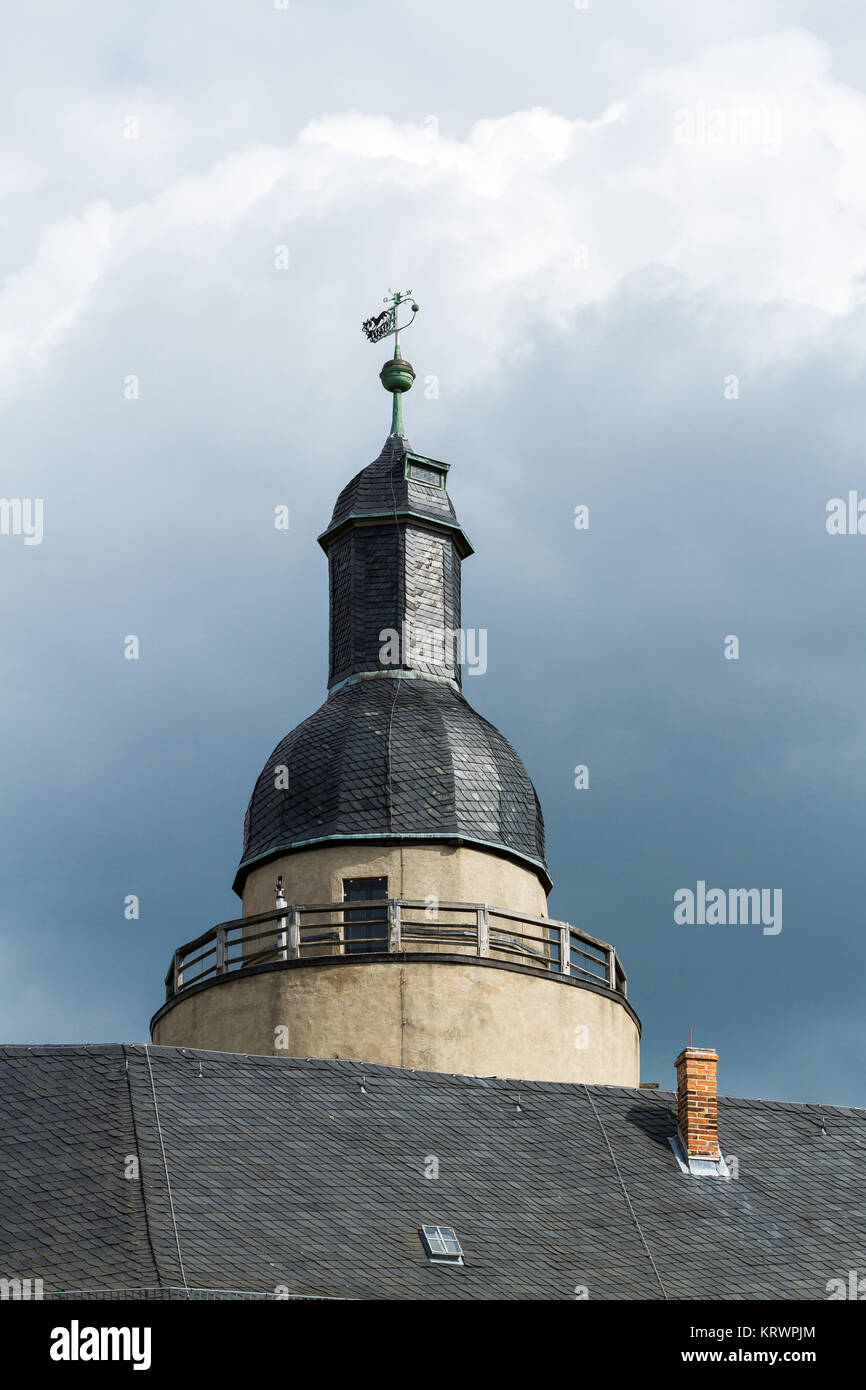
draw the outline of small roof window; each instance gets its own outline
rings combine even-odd
[[[460,1264],[464,1263],[462,1250],[453,1228],[433,1225],[425,1225],[420,1228],[421,1240],[429,1259],[433,1262]]]
[[[407,451],[405,455],[404,475],[408,480],[420,483],[426,486],[441,489],[446,487],[447,474],[450,466],[440,461],[436,460]]]

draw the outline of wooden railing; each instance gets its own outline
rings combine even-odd
[[[175,951],[166,979],[167,1000],[200,983],[255,965],[338,955],[400,954],[422,952],[505,959],[542,972],[566,976],[605,987],[627,997],[627,979],[614,947],[571,925],[483,904],[450,903],[399,899],[382,899],[365,902],[291,905],[216,925]]]

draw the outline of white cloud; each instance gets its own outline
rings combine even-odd
[[[505,197],[512,179],[524,177],[529,169],[542,175],[568,159],[571,140],[576,131],[600,129],[625,117],[625,105],[618,103],[608,108],[598,120],[569,120],[541,107],[497,119],[487,119],[476,122],[465,141],[442,137],[432,116],[422,125],[398,125],[388,117],[353,114],[313,120],[300,132],[299,144],[319,147],[367,165],[372,161],[394,160],[394,175],[401,167],[412,166],[454,176],[468,191],[483,198]]]
[[[711,47],[685,64],[648,69],[631,92],[593,119],[571,119],[542,107],[476,122],[463,140],[445,133],[432,121],[400,125],[384,115],[340,114],[311,120],[290,147],[256,146],[231,154],[200,175],[176,179],[153,197],[116,211],[105,198],[47,229],[31,265],[7,280],[0,295],[0,359],[7,382],[21,366],[39,364],[86,310],[109,266],[135,281],[137,255],[168,242],[190,278],[214,273],[198,253],[202,232],[212,244],[230,236],[242,220],[261,216],[262,243],[274,240],[273,227],[292,225],[299,240],[344,239],[346,263],[358,273],[378,261],[383,236],[392,235],[406,263],[434,265],[440,302],[446,295],[465,317],[460,375],[472,377],[481,344],[488,365],[501,353],[526,352],[537,321],[571,329],[580,310],[640,281],[734,307],[771,307],[765,338],[753,333],[747,351],[758,358],[797,350],[814,336],[819,318],[845,316],[861,303],[866,236],[866,99],[831,80],[828,48],[803,30]],[[685,112],[695,115],[694,138],[688,143],[676,137]],[[757,113],[757,138],[744,136],[743,113]],[[312,271],[298,296],[321,294]],[[146,300],[154,291],[145,281],[136,289]],[[778,309],[801,311],[778,321]]]
[[[540,109],[477,124],[463,142],[393,123],[381,117],[343,116],[315,121],[300,136],[339,160],[342,187],[356,185],[359,167],[370,185],[408,184],[416,197],[434,188],[445,237],[484,245],[485,291],[498,281],[518,282],[546,270],[548,310],[599,300],[648,266],[661,266],[684,277],[691,288],[750,304],[784,303],[844,314],[861,302],[860,277],[866,264],[866,99],[830,80],[827,46],[800,30],[712,48],[688,64],[648,72],[632,94],[597,121],[572,121]],[[699,127],[693,144],[676,140],[676,117],[693,110]],[[590,272],[576,275],[573,251],[582,244],[589,250]],[[459,224],[447,212],[456,204]]]
[[[108,203],[98,202],[88,207],[80,218],[65,219],[51,226],[41,239],[34,261],[24,270],[7,278],[0,294],[0,369],[8,381],[10,375],[23,367],[40,362],[83,311],[107,261],[111,243],[113,216]]]
[[[121,260],[129,263],[128,274],[135,276],[135,255],[171,236],[206,228],[211,238],[243,219],[286,172],[290,162],[289,152],[261,147],[235,154],[217,163],[205,176],[177,179],[156,197],[118,213],[103,199],[88,206],[79,218],[66,218],[48,228],[41,240],[32,264],[7,278],[0,293],[0,369],[7,391],[23,368],[41,365],[62,336],[83,315],[108,265]],[[191,242],[181,247],[188,258]]]

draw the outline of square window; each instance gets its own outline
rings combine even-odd
[[[425,1225],[420,1228],[421,1241],[431,1262],[458,1264],[464,1264],[462,1249],[453,1228],[430,1225]]]

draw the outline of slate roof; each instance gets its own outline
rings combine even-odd
[[[43,1280],[46,1291],[163,1285],[269,1293],[281,1284],[297,1295],[362,1299],[572,1299],[577,1285],[597,1299],[825,1299],[827,1281],[866,1268],[866,1114],[862,1109],[721,1098],[718,1118],[724,1152],[739,1161],[736,1181],[683,1175],[667,1140],[675,1128],[674,1096],[666,1092],[443,1075],[343,1061],[311,1061],[144,1047],[110,1046],[0,1048],[0,1273]],[[464,1268],[428,1264],[417,1233],[422,1222],[454,1226],[466,1254]],[[139,1157],[140,1179],[123,1177],[128,1155]],[[439,1177],[424,1177],[428,1156],[438,1159]]]
[[[390,435],[379,458],[355,476],[339,496],[328,528],[320,539],[330,558],[330,694],[327,702],[279,743],[257,780],[245,815],[243,851],[234,886],[241,893],[248,868],[278,854],[328,841],[402,839],[465,841],[501,852],[531,864],[549,890],[542,814],[537,794],[516,751],[495,727],[476,713],[459,692],[460,671],[452,653],[413,654],[412,641],[402,643],[401,659],[392,665],[380,656],[384,630],[431,636],[460,630],[460,571],[463,535],[448,493],[404,478],[406,439]],[[427,519],[457,530],[437,533]],[[363,517],[380,517],[376,525],[364,524]],[[362,524],[344,530],[350,516]]]
[[[426,517],[461,531],[453,505],[445,489],[431,488],[404,477],[406,452],[413,452],[405,437],[390,435],[386,441],[379,457],[357,474],[344,488],[336,501],[329,525],[319,539],[321,544],[350,517],[412,514]],[[471,554],[471,547],[466,539],[467,550]]]
[[[454,537],[411,518],[396,525],[390,517],[386,523],[354,526],[333,541],[328,552],[330,604],[329,641],[329,690],[340,685],[357,672],[412,670],[417,674],[432,674],[461,686],[461,656],[459,634],[461,626],[461,556]],[[386,633],[400,636],[396,652]]]
[[[450,686],[424,680],[373,679],[342,687],[277,746],[257,781],[246,813],[243,852],[235,887],[239,890],[247,869],[267,856],[327,840],[358,838],[372,840],[394,836],[467,841],[488,846],[529,862],[549,885],[545,858],[543,817],[537,795],[522,762],[510,743]],[[276,768],[288,767],[288,788],[277,787]]]

